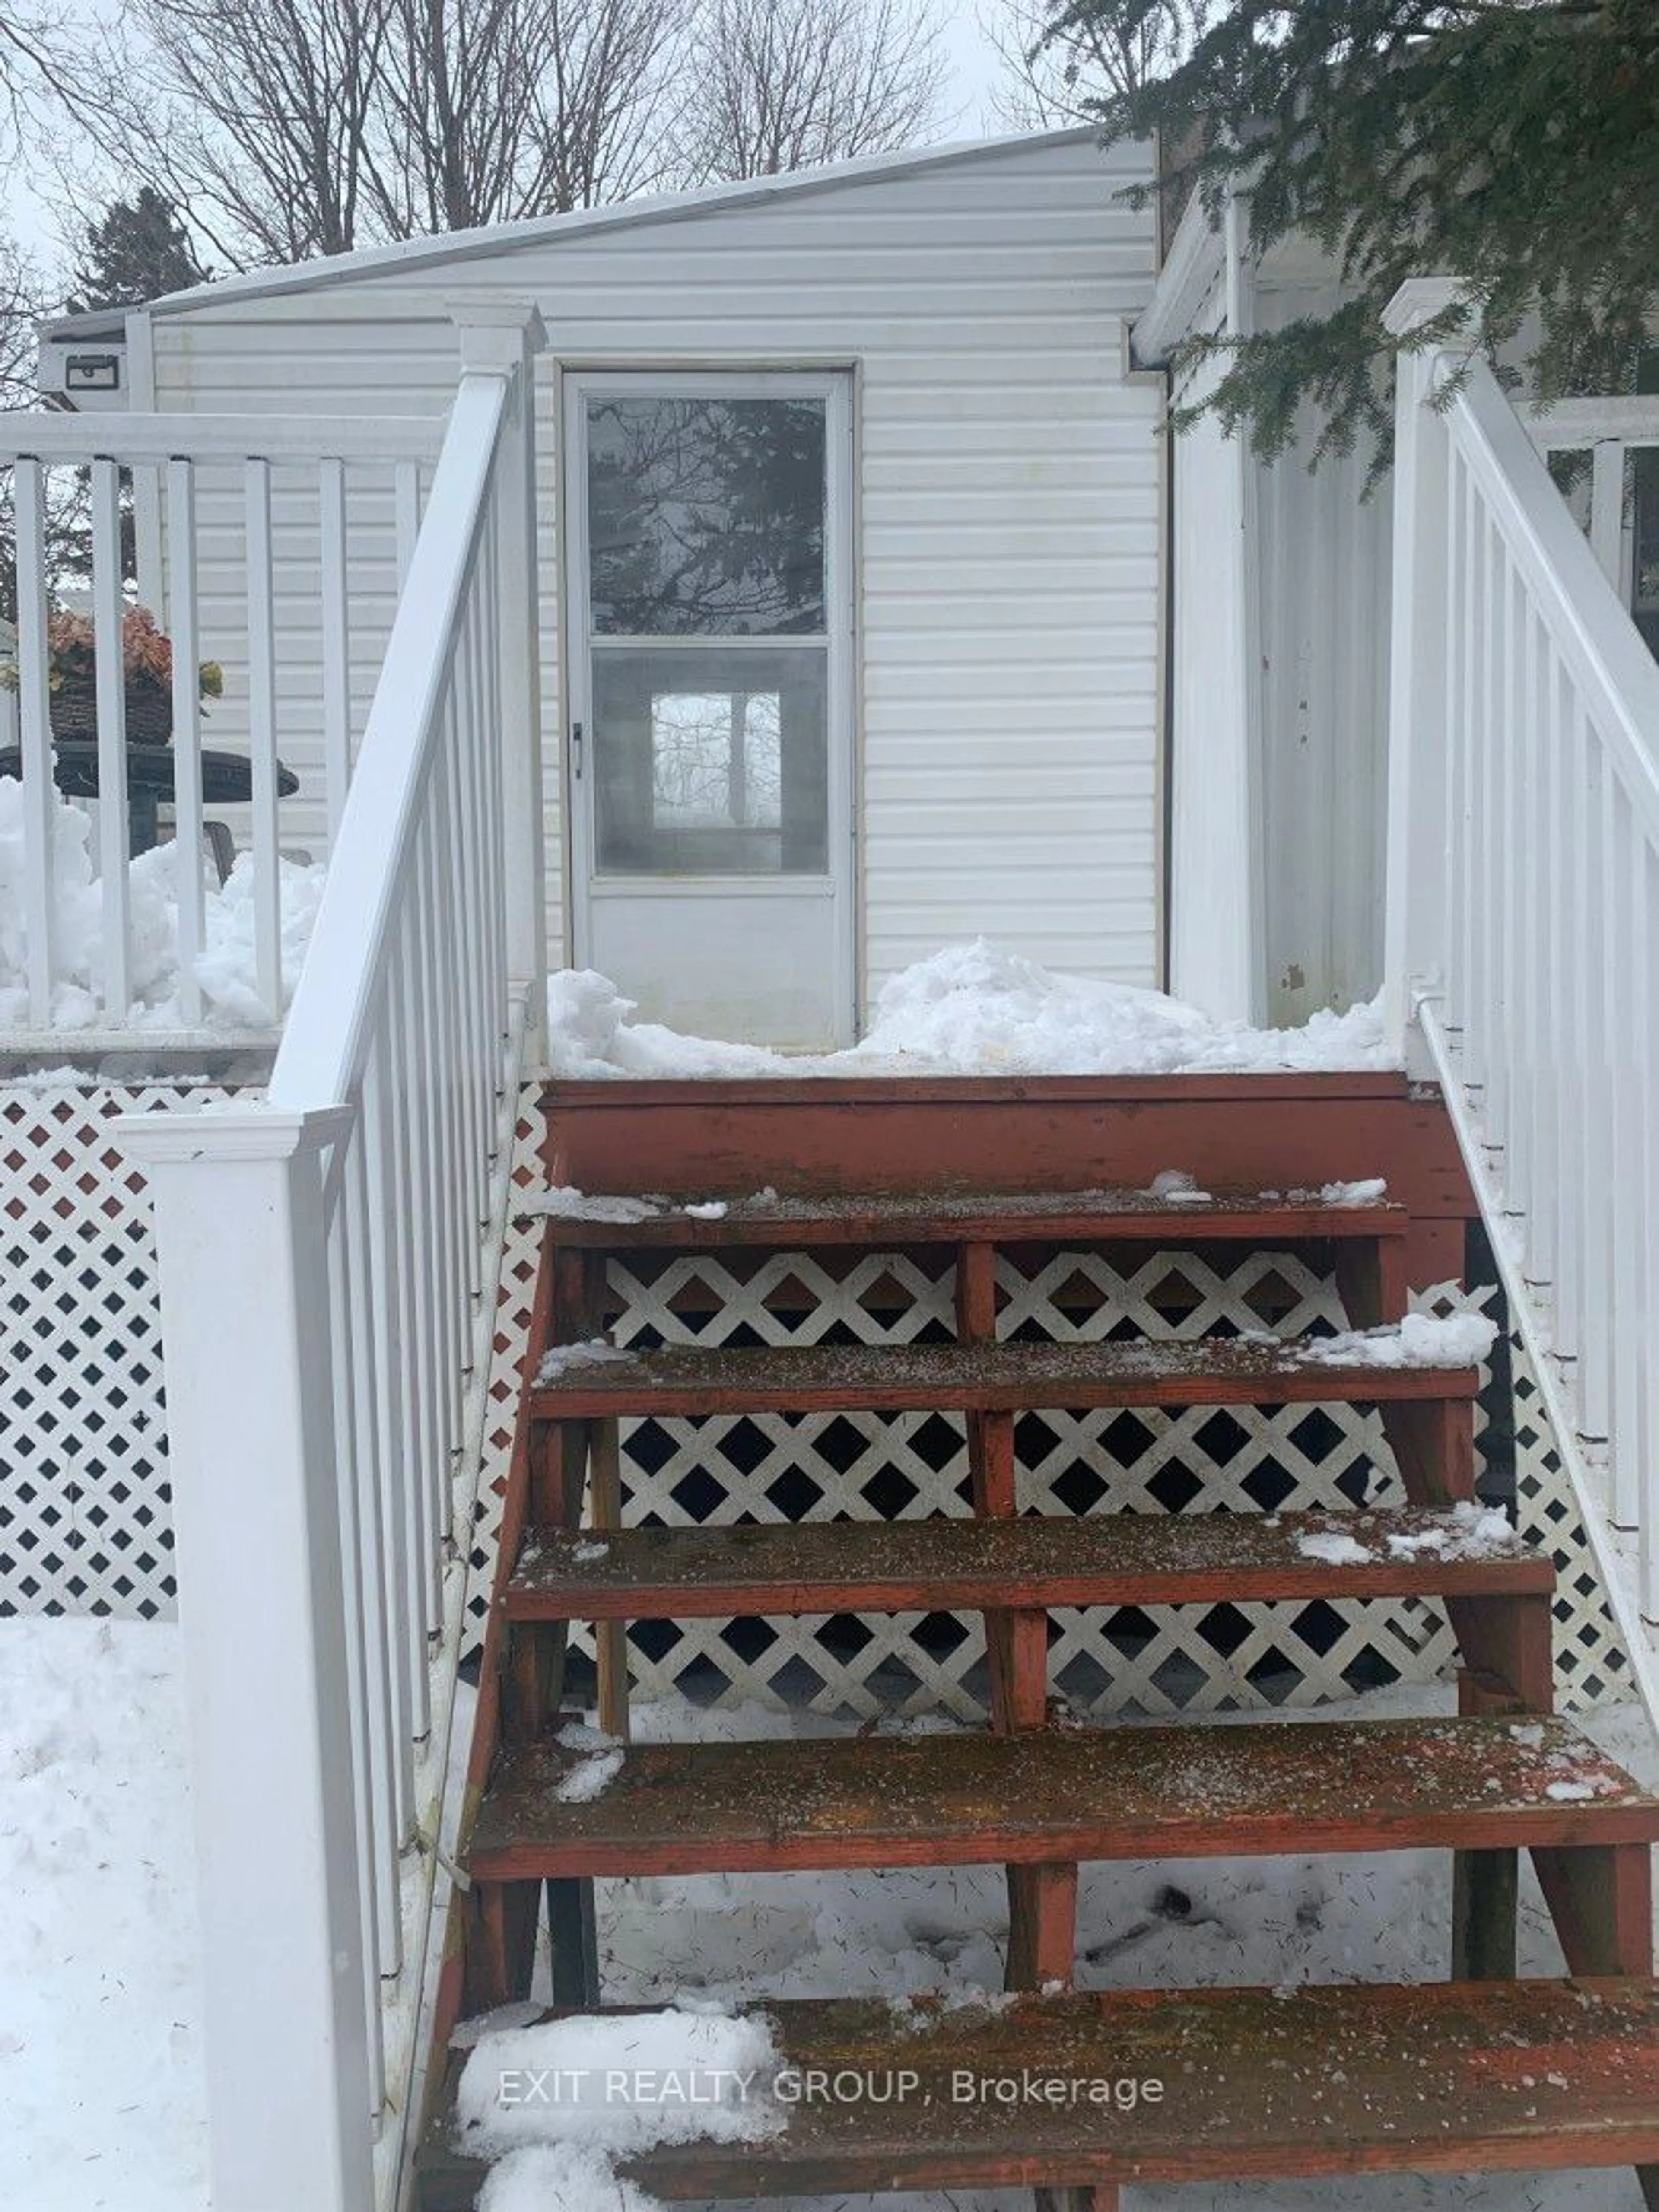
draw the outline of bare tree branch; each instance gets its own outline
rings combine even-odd
[[[994,112],[1012,130],[1058,128],[1095,119],[1101,98],[1129,94],[1172,67],[1202,33],[1212,0],[1111,0],[1058,33],[1052,28],[1056,10],[1045,0],[994,0],[979,16],[981,29],[1002,61],[1004,76],[990,94]]]
[[[706,0],[693,35],[692,91],[680,134],[685,167],[699,181],[755,177],[924,142],[938,134],[947,68],[939,22],[921,0]]]

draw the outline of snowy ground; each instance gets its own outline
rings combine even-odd
[[[8,1902],[0,1919],[0,2205],[24,2212],[194,2212],[206,2203],[196,1936],[177,1630],[137,1622],[0,1620],[0,1893]]]
[[[0,1886],[9,1905],[0,1922],[0,2206],[33,2212],[204,2212],[201,2082],[177,1631],[165,1626],[0,1621]],[[641,1882],[600,1886],[609,1995],[658,2004],[676,1992],[717,2001],[855,1990],[895,1993],[997,1985],[1004,1905],[994,1869]],[[1365,1863],[1328,1858],[1087,1869],[1081,1907],[1086,1985],[1438,1976],[1447,1954],[1449,1905],[1444,1855],[1404,1854]],[[1615,2172],[1528,2179],[1379,2179],[1206,2191],[1126,2191],[1131,2212],[1639,2212],[1633,2178]],[[1650,1781],[1659,1781],[1659,1753],[1634,1708],[1601,1716],[1591,1732]],[[1557,1972],[1559,1958],[1534,1894],[1526,1911],[1524,1968]],[[690,1734],[687,1710],[643,1708],[640,1733]],[[786,1723],[751,1711],[714,1723],[735,1737],[775,1732]],[[956,2212],[1027,2201],[956,2196]],[[1397,1710],[1423,1702],[1386,1692],[1361,1709]]]

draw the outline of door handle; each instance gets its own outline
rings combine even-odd
[[[574,758],[574,774],[575,780],[581,780],[583,770],[583,757],[582,750],[584,732],[582,723],[578,720],[572,724],[572,742]]]

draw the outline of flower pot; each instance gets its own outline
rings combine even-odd
[[[172,734],[173,713],[171,694],[151,684],[129,685],[125,696],[125,732],[128,744],[158,745],[167,744]],[[66,684],[51,695],[51,720],[54,735],[63,740],[95,740],[98,733],[96,691],[93,685]]]

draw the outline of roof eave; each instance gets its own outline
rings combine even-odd
[[[691,219],[704,213],[747,206],[969,161],[1002,157],[1024,149],[1090,142],[1097,133],[1087,126],[917,149],[768,176],[477,228],[424,236],[301,263],[248,271],[161,296],[148,305],[152,315],[170,316],[208,307],[281,295],[416,269],[440,268],[457,260],[504,255],[525,246],[624,229],[640,224]]]
[[[1147,305],[1135,322],[1130,337],[1133,356],[1137,367],[1151,368],[1166,366],[1171,351],[1191,331],[1204,305],[1224,270],[1225,246],[1222,228],[1209,215],[1195,191],[1187,205]]]

